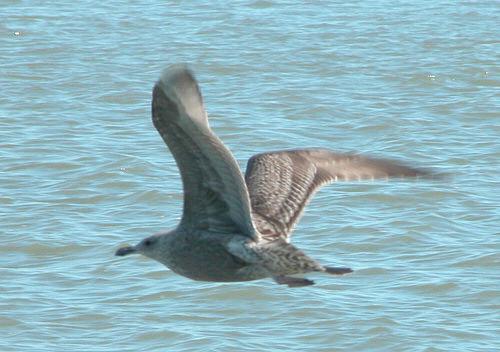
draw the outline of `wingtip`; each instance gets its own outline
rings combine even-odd
[[[153,117],[153,121],[162,119],[161,114],[162,107],[171,112],[168,118],[179,121],[193,121],[203,128],[208,128],[208,124],[207,115],[204,108],[202,95],[194,74],[187,64],[175,64],[166,68],[162,73],[159,79],[154,86],[152,94]],[[181,115],[186,115],[183,119]],[[157,108],[155,114],[155,107]]]
[[[427,180],[433,180],[437,181],[444,180],[448,180],[454,176],[450,173],[444,172],[431,168],[418,168],[413,170],[417,171],[416,172],[412,177],[418,180],[418,179]]]
[[[174,64],[168,67],[163,70],[159,79],[156,84],[162,87],[166,87],[177,86],[181,85],[186,82],[196,82],[196,80],[193,72],[190,68],[188,64],[182,63]]]
[[[156,91],[160,90],[171,99],[173,99],[187,108],[193,108],[196,110],[202,110],[202,111],[195,111],[198,113],[203,112],[203,101],[201,94],[195,75],[188,65],[183,63],[172,65],[163,70],[153,89],[153,97]]]

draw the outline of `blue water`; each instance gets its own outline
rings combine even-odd
[[[144,1],[53,1],[48,4],[7,0],[0,5],[0,324],[0,351],[265,351],[496,351],[500,349],[499,218],[500,129],[498,1],[381,1],[308,3],[257,1],[218,2]],[[229,284],[194,282],[176,275],[157,263],[140,257],[116,258],[113,253],[121,244],[132,244],[153,233],[177,225],[182,209],[182,188],[175,162],[150,122],[151,88],[164,67],[177,62],[189,62],[199,80],[213,129],[235,154],[243,169],[250,155],[269,150],[313,146],[394,158],[452,174],[446,181],[338,183],[328,186],[315,196],[294,234],[294,243],[323,264],[351,266],[356,272],[344,277],[309,275],[317,285],[301,289],[289,289],[267,280]]]

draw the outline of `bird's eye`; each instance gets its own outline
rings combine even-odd
[[[144,242],[145,246],[150,246],[152,243],[153,242],[149,239],[148,239]]]

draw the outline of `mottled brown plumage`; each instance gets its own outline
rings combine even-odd
[[[137,252],[159,261],[175,272],[195,280],[218,281],[244,281],[272,277],[278,283],[293,287],[311,285],[311,280],[289,276],[315,271],[339,275],[351,272],[350,268],[322,266],[290,243],[290,234],[298,221],[308,201],[319,187],[329,182],[398,177],[415,177],[432,175],[429,171],[413,168],[388,160],[376,159],[350,154],[339,154],[326,149],[310,149],[277,151],[255,155],[249,161],[244,179],[236,162],[229,151],[210,129],[199,88],[193,75],[185,66],[177,65],[165,71],[153,89],[152,113],[154,125],[174,156],[182,177],[184,192],[184,205],[182,218],[176,229],[148,237],[135,246],[122,247],[115,254],[121,256]]]
[[[433,175],[430,171],[409,167],[389,160],[369,158],[354,154],[346,154],[336,153],[326,149],[316,149],[289,150],[264,153],[253,156],[248,162],[245,177],[251,201],[254,222],[257,226],[259,233],[266,237],[280,237],[288,241],[290,235],[304,210],[309,200],[320,187],[328,183],[339,181],[356,181],[393,178],[424,177]]]

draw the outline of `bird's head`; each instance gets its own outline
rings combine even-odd
[[[115,255],[120,256],[124,256],[135,253],[143,255],[150,258],[161,262],[162,255],[165,255],[165,246],[168,246],[167,239],[169,232],[161,233],[155,234],[144,239],[134,246],[125,246],[118,249],[115,253]]]

